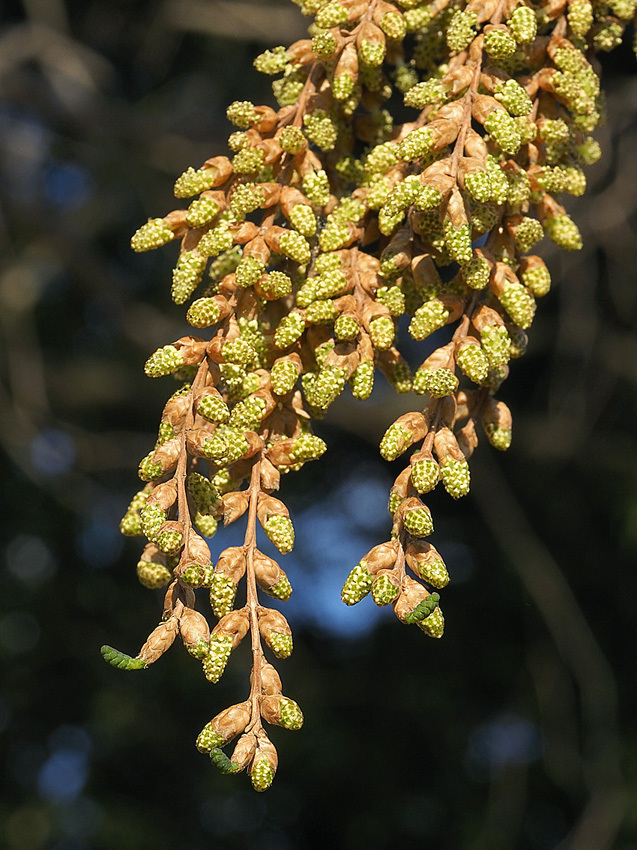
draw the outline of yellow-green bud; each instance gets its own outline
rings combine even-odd
[[[341,598],[344,603],[349,606],[353,605],[359,602],[370,592],[374,578],[367,568],[365,561],[361,561],[352,569],[345,582],[341,594]]]
[[[149,221],[136,231],[131,240],[131,247],[136,252],[142,252],[154,249],[162,246],[173,240],[174,234],[165,220],[161,218],[156,218]]]
[[[193,327],[200,328],[210,327],[218,322],[220,315],[220,309],[214,298],[208,297],[198,299],[191,304],[186,315],[187,320]]]
[[[440,465],[441,479],[446,490],[455,500],[467,494],[470,488],[470,473],[469,466],[466,460],[455,460],[450,458]]]

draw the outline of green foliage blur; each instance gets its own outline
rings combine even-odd
[[[293,5],[283,0],[5,0],[0,17],[0,439],[3,454],[0,635],[0,748],[4,794],[0,802],[0,845],[8,850],[302,850],[317,848],[381,850],[400,845],[445,850],[637,850],[637,695],[634,687],[637,521],[636,382],[637,78],[628,45],[603,58],[609,122],[599,135],[605,157],[589,173],[590,191],[570,207],[586,240],[583,252],[565,257],[542,243],[556,286],[539,307],[527,356],[516,362],[501,394],[514,414],[514,445],[503,457],[481,444],[472,463],[473,492],[459,504],[438,492],[431,500],[437,543],[453,579],[442,597],[448,632],[436,643],[365,601],[353,611],[340,604],[339,587],[358,558],[390,533],[385,494],[400,466],[382,463],[376,446],[386,427],[413,402],[380,385],[365,404],[342,398],[318,430],[331,447],[325,458],[284,479],[282,492],[297,528],[298,548],[282,561],[295,589],[288,611],[295,634],[295,654],[280,666],[285,692],[302,705],[306,720],[302,732],[273,731],[281,765],[272,790],[256,796],[245,777],[222,777],[194,747],[195,736],[212,715],[248,694],[248,647],[239,648],[220,684],[209,686],[197,665],[178,644],[148,672],[123,673],[105,665],[98,651],[104,642],[134,654],[158,620],[162,596],[141,587],[134,576],[139,544],[119,537],[118,522],[138,484],[135,467],[151,444],[171,380],[148,381],[141,366],[150,352],[185,332],[184,312],[169,301],[173,248],[133,255],[129,237],[142,222],[176,207],[171,186],[181,171],[227,149],[225,108],[234,98],[273,103],[267,82],[250,65],[259,51],[303,36],[305,23]],[[241,530],[227,529],[213,551],[236,542]]]

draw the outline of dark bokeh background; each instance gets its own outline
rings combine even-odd
[[[125,674],[104,665],[98,650],[104,641],[134,653],[156,621],[162,599],[135,581],[138,544],[119,537],[117,523],[137,485],[136,464],[149,448],[170,382],[145,380],[141,367],[149,352],[183,333],[183,312],[168,299],[173,249],[134,256],[129,236],[144,220],[173,209],[172,182],[183,169],[225,149],[225,106],[236,97],[272,103],[267,82],[250,67],[258,51],[303,35],[304,22],[291,3],[256,0],[4,0],[0,32],[0,274],[2,501],[0,640],[0,727],[4,794],[0,803],[0,846],[13,850],[203,850],[208,847],[289,850],[323,847],[380,850],[400,843],[443,850],[637,850],[635,640],[637,497],[635,434],[637,366],[635,241],[637,220],[637,78],[628,46],[604,58],[609,122],[598,134],[606,155],[590,173],[591,192],[570,205],[586,238],[585,251],[568,256],[543,246],[557,285],[538,311],[527,356],[515,363],[502,395],[515,413],[515,442],[504,457],[481,445],[473,463],[474,492],[459,505],[438,492],[431,501],[439,547],[454,579],[443,599],[448,625],[443,641],[431,642],[367,600],[351,611],[339,602],[340,585],[360,555],[387,536],[386,491],[396,471],[380,461],[376,446],[386,426],[411,403],[379,385],[369,403],[341,399],[320,431],[330,441],[330,455],[283,482],[300,543],[283,561],[296,591],[287,609],[295,632],[295,654],[280,666],[285,688],[305,709],[306,727],[297,734],[273,730],[282,765],[270,793],[255,795],[245,777],[221,777],[192,744],[209,717],[246,694],[248,657],[241,647],[220,684],[212,688],[179,646],[144,674]],[[216,550],[236,540],[234,528],[220,534]]]

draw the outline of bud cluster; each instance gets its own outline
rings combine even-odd
[[[250,631],[253,665],[249,700],[220,713],[203,729],[197,744],[224,774],[246,769],[257,791],[270,786],[278,759],[260,721],[298,729],[303,719],[296,703],[282,695],[277,673],[264,659],[261,641],[277,659],[292,652],[292,635],[283,614],[259,605],[258,589],[281,601],[289,598],[292,586],[280,566],[256,547],[257,524],[282,555],[292,550],[295,532],[285,504],[273,496],[282,476],[323,455],[326,445],[311,429],[348,385],[357,400],[370,397],[378,369],[400,394],[414,390],[419,407],[390,424],[381,442],[381,455],[390,462],[412,450],[407,468],[399,474],[390,493],[391,540],[373,548],[349,574],[341,596],[349,606],[370,593],[376,605],[392,604],[398,619],[438,638],[445,627],[437,593],[449,580],[444,561],[426,538],[433,533],[432,516],[420,498],[441,483],[455,500],[470,490],[469,458],[477,445],[479,427],[495,449],[510,447],[512,415],[496,395],[509,370],[509,361],[523,354],[538,299],[550,290],[550,275],[540,256],[528,254],[546,236],[567,251],[581,248],[581,235],[557,197],[585,191],[583,167],[597,160],[600,148],[590,135],[603,115],[599,81],[591,54],[616,44],[635,8],[553,0],[530,5],[511,0],[471,0],[454,3],[411,0],[293,0],[312,21],[307,39],[266,51],[255,60],[256,69],[275,78],[272,86],[278,109],[242,100],[229,105],[229,155],[215,156],[178,178],[174,194],[188,206],[142,225],[131,241],[136,252],[175,242],[181,244],[171,286],[174,302],[187,305],[187,320],[197,333],[161,347],[145,363],[148,377],[172,376],[183,383],[165,406],[155,447],[139,464],[144,487],[134,498],[121,524],[122,533],[147,539],[137,570],[140,582],[151,589],[168,585],[162,621],[135,660],[106,647],[109,663],[131,669],[150,665],[179,634],[211,683],[220,679],[232,651]],[[214,566],[208,542],[220,521],[229,524],[247,514],[246,544],[221,551]],[[397,326],[403,315],[412,340],[425,343],[427,355],[413,372],[398,348]],[[211,629],[195,607],[195,589],[207,588],[216,625]],[[387,108],[390,97],[402,96],[410,120],[398,124]],[[246,605],[235,610],[237,587],[246,579]],[[441,346],[429,339],[448,324],[454,328]],[[230,758],[221,749],[236,736],[239,740]]]

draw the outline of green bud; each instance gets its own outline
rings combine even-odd
[[[389,575],[383,574],[374,579],[371,588],[371,593],[375,604],[380,607],[393,603],[400,593],[398,586],[394,583]]]
[[[211,634],[210,649],[208,654],[203,660],[203,670],[207,680],[213,683],[218,682],[224,671],[233,647],[233,637],[226,635]]]
[[[441,479],[446,490],[455,500],[467,494],[470,488],[470,475],[469,466],[466,460],[459,460],[449,459],[440,465]]]
[[[128,670],[144,669],[147,665],[144,661],[138,658],[133,658],[107,645],[101,646],[101,653],[104,659],[111,665],[119,669]]]
[[[341,598],[344,603],[349,606],[353,605],[359,602],[370,592],[373,581],[373,577],[367,568],[365,561],[362,561],[353,568],[345,582],[341,594]]]
[[[267,536],[270,540],[282,554],[286,554],[293,550],[294,542],[294,529],[291,521],[288,517],[282,516],[272,516],[262,525]]]
[[[406,511],[404,515],[404,527],[410,534],[416,537],[425,537],[433,533],[433,523],[430,511],[426,506],[422,505],[421,507],[416,508]]]
[[[162,246],[173,240],[174,234],[165,220],[161,218],[156,218],[149,221],[135,232],[131,240],[131,246],[134,252],[142,252],[154,249]]]

